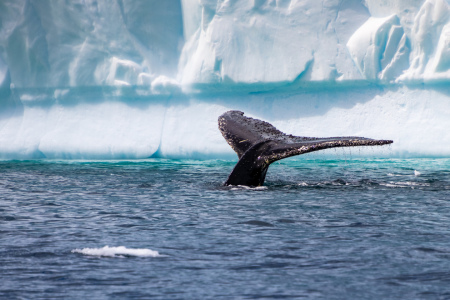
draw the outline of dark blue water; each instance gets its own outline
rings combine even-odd
[[[7,299],[257,299],[296,298],[321,299],[450,299],[450,159],[378,160],[373,159],[329,160],[307,159],[287,160],[270,167],[265,188],[253,189],[221,187],[235,163],[227,161],[155,160],[140,161],[91,162],[73,161],[0,161],[0,299]],[[125,254],[112,257],[86,255],[73,249],[102,248],[107,245],[113,247],[124,246],[128,249],[149,249],[160,252],[157,258]]]

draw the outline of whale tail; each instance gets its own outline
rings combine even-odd
[[[331,137],[327,138],[305,137],[284,134],[269,123],[261,120],[245,117],[243,112],[239,111],[228,111],[220,116],[218,120],[219,125],[219,129],[227,142],[238,155],[239,160],[224,185],[234,185],[257,186],[263,185],[268,168],[270,164],[278,160],[293,156],[330,148],[341,147],[366,146],[373,146],[391,144],[393,140],[378,140],[361,137]]]

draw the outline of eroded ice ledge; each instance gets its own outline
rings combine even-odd
[[[448,85],[434,85],[429,87],[392,85],[326,86],[322,81],[320,86],[299,89],[294,91],[279,89],[268,92],[245,92],[239,91],[154,94],[149,90],[134,86],[110,87],[42,88],[14,88],[0,112],[0,159],[140,159],[152,157],[179,158],[235,158],[235,154],[222,137],[217,127],[217,117],[229,110],[242,110],[249,116],[266,120],[282,131],[301,136],[363,136],[380,139],[392,139],[395,143],[390,147],[376,147],[364,150],[351,150],[352,154],[374,157],[449,157],[450,141],[448,131],[450,120],[447,113],[450,109],[450,90]]]

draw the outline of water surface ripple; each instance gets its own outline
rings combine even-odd
[[[205,161],[151,159],[135,161],[0,161],[0,299],[45,299],[54,298],[77,299],[262,299],[284,298],[289,299],[450,299],[450,159],[410,159],[406,160],[370,159],[331,160],[307,159],[288,160],[271,165],[264,188],[222,187],[235,162],[215,160]],[[107,256],[89,255],[90,251],[97,254],[105,245],[110,252],[120,248],[122,252]]]

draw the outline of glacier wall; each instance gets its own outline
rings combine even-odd
[[[195,84],[240,84],[267,83],[290,84],[294,81],[330,81],[334,82],[362,80],[408,83],[448,80],[450,75],[450,6],[446,0],[326,0],[322,1],[308,0],[141,0],[95,1],[75,0],[70,2],[21,0],[7,0],[0,2],[0,71],[3,76],[8,69],[14,87],[62,87],[110,85],[149,85],[160,76],[165,76],[184,86]]]
[[[448,0],[167,0],[96,0],[76,0],[68,2],[44,0],[5,0],[0,3],[0,158],[143,158],[152,156],[171,157],[231,157],[232,151],[217,131],[217,117],[228,109],[241,109],[251,116],[265,119],[286,132],[308,136],[357,135],[395,140],[389,151],[373,149],[368,153],[393,156],[450,156],[449,112],[450,98],[450,5]]]
[[[1,56],[9,68],[13,84],[17,87],[43,87],[134,84],[145,83],[158,75],[175,76],[177,72],[178,57],[183,46],[183,30],[180,1],[148,1],[144,0],[132,1],[128,0],[118,1],[61,1],[41,0],[37,1],[25,0],[7,0],[0,3],[0,18],[1,22],[0,41]]]

